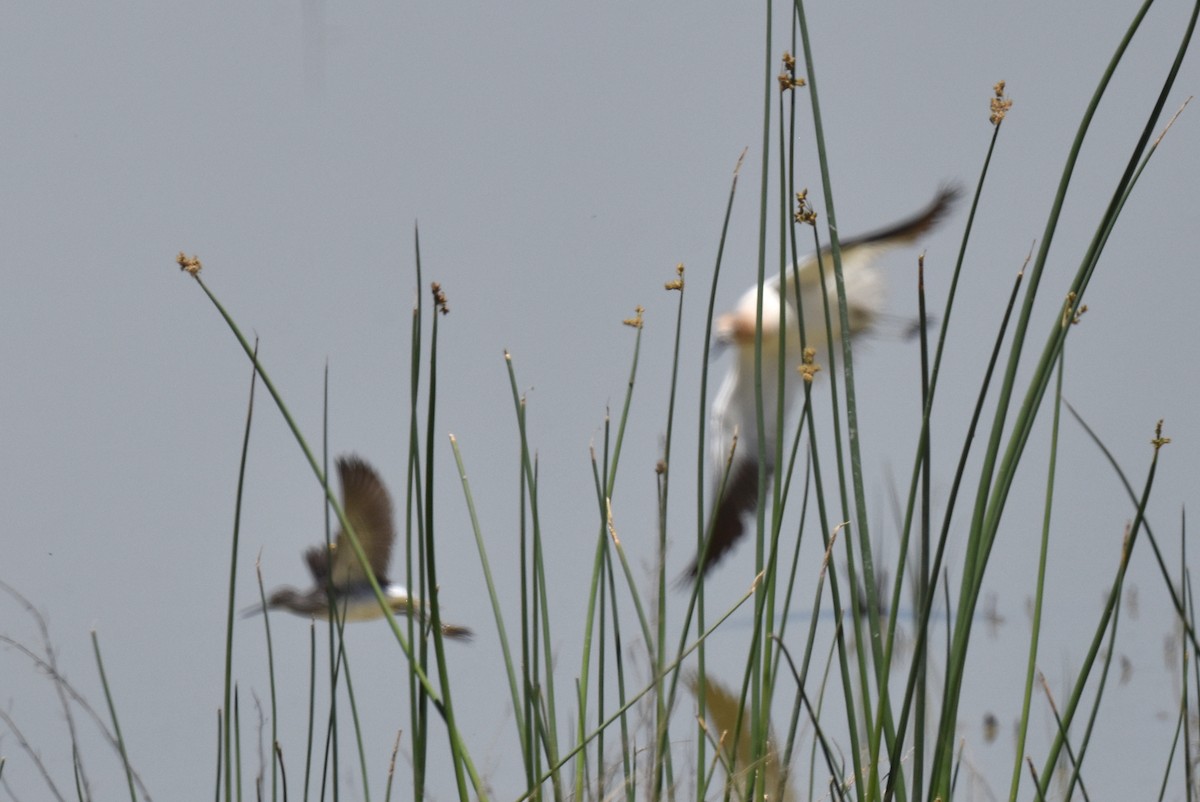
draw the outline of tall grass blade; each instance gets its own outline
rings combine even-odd
[[[93,630],[91,634],[93,649],[101,682],[103,688],[120,754],[128,785],[131,802],[137,802],[132,769],[129,760],[125,742],[122,735],[116,710],[113,700],[110,686],[107,680],[100,649],[97,633]]]
[[[227,609],[224,678],[224,710],[230,710],[232,691],[233,634],[235,615],[235,599],[241,514],[245,474],[252,420],[257,372],[252,369],[251,379],[236,492],[230,563],[230,572]],[[224,739],[225,752],[224,763],[227,767],[231,764],[231,742],[228,717],[226,717]],[[232,775],[226,771],[225,782],[226,800],[232,800]],[[274,742],[274,688],[272,684],[272,739]],[[275,776],[272,772],[272,798],[275,798]],[[258,343],[256,338],[253,354],[257,355]]]
[[[1101,648],[1103,634],[1120,601],[1121,590],[1131,554],[1142,526],[1157,468],[1159,451],[1169,440],[1162,437],[1162,424],[1160,420],[1152,444],[1154,450],[1150,465],[1134,518],[1128,529],[1122,544],[1121,558],[1115,579],[1094,638],[1078,675],[1075,686],[1062,717],[1064,730],[1070,726],[1092,666]],[[1063,745],[1063,738],[1059,735],[1053,741],[1043,768],[1043,782],[1048,783],[1049,775],[1057,761]],[[1048,789],[1043,785],[1040,790],[1044,794]]]
[[[1010,791],[1010,799],[1018,799],[1022,757],[1025,753],[1033,686],[1037,671],[1036,667],[1042,620],[1047,559],[1051,529],[1051,512],[1057,469],[1058,447],[1062,405],[1062,390],[1065,361],[1065,355],[1058,363],[1055,405],[1050,437],[1050,448],[1038,566],[1033,605],[1029,648],[1021,714],[1018,725],[1014,763]]]

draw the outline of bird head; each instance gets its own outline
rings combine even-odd
[[[744,294],[733,311],[719,316],[715,324],[715,338],[718,345],[723,346],[733,345],[742,350],[753,349],[756,337],[758,296],[757,287],[753,287]],[[762,315],[762,340],[764,353],[773,353],[778,347],[780,323],[779,294],[773,287],[768,285],[764,287]]]

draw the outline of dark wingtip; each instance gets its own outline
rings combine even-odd
[[[746,528],[742,518],[746,512],[754,509],[758,496],[758,465],[755,461],[745,460],[734,466],[734,471],[727,479],[724,493],[714,512],[714,518],[705,547],[676,582],[677,588],[687,588],[701,573],[708,574],[724,557],[743,536]]]
[[[956,183],[949,182],[941,184],[934,198],[925,209],[908,222],[908,227],[911,231],[911,239],[927,232],[939,223],[950,212],[962,193],[962,188]]]
[[[339,469],[360,468],[370,469],[371,467],[368,463],[357,454],[353,452],[349,452],[336,458],[335,463]]]
[[[912,216],[890,226],[841,243],[843,249],[860,244],[868,244],[882,241],[911,242],[932,229],[951,211],[955,203],[962,193],[961,187],[955,183],[946,183],[941,185],[933,200],[919,212]]]
[[[963,188],[957,181],[945,181],[939,187],[938,193],[932,205],[936,206],[953,203],[963,194]]]
[[[328,581],[330,559],[335,545],[331,543],[327,546],[323,544],[311,547],[304,552],[304,559],[311,575],[318,585],[323,585]]]
[[[690,590],[698,575],[698,568],[697,561],[694,559],[687,569],[675,578],[672,583],[672,588],[677,592],[681,592]]]
[[[940,186],[937,194],[926,211],[930,217],[930,226],[935,225],[948,213],[963,194],[963,188],[956,182],[946,182]]]

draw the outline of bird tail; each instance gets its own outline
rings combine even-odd
[[[243,619],[251,618],[257,615],[265,613],[267,605],[259,603],[244,608],[240,613],[240,617]]]
[[[470,628],[446,623],[442,623],[442,636],[465,641],[473,640],[474,634]]]

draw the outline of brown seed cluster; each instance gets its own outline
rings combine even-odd
[[[784,69],[779,75],[778,79],[782,93],[795,88],[803,87],[807,84],[804,78],[795,76],[795,59],[789,52],[785,51],[782,58]]]
[[[1002,80],[995,84],[993,88],[994,94],[990,102],[990,115],[989,120],[995,126],[999,125],[1005,118],[1006,114],[1013,105],[1013,101],[1004,95],[1006,82]]]
[[[446,295],[438,282],[432,282],[431,289],[437,309],[444,315],[448,314],[449,310]]]
[[[808,190],[806,188],[796,194],[796,198],[798,206],[794,216],[795,223],[802,223],[814,226],[817,218],[817,214],[807,199]]]
[[[678,263],[675,269],[677,276],[677,278],[665,283],[664,288],[669,291],[673,290],[682,291],[684,287],[684,282],[683,278],[684,272],[684,267],[683,263]]]
[[[1156,451],[1164,445],[1171,443],[1171,438],[1162,436],[1163,421],[1161,418],[1156,425],[1155,437],[1151,442]]]
[[[178,255],[176,260],[181,269],[193,276],[197,276],[202,268],[202,264],[196,255],[190,257],[186,256],[182,250]]]
[[[635,307],[635,317],[622,320],[625,325],[638,329],[643,328],[643,317],[644,307],[639,305]]]
[[[1077,296],[1075,292],[1071,290],[1066,298],[1062,315],[1061,325],[1064,329],[1069,325],[1077,325],[1088,308],[1086,304],[1082,305],[1075,311],[1074,307]]]
[[[814,380],[816,373],[821,370],[821,366],[815,362],[816,349],[807,346],[804,351],[802,359],[802,363],[797,369],[803,379],[806,383],[810,383]]]

